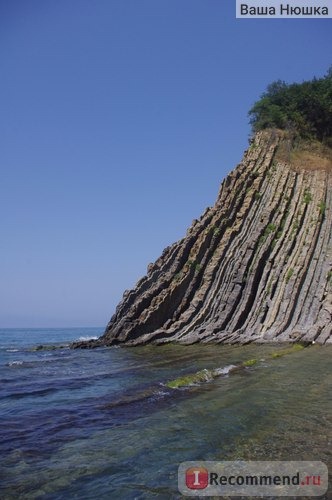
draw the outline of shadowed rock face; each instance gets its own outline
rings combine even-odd
[[[103,335],[96,344],[110,345],[117,344],[136,345],[150,342],[163,343],[173,341],[184,343],[207,342],[226,343],[315,341],[322,344],[332,342],[332,171],[330,159],[310,150],[291,152],[289,143],[281,131],[263,131],[256,135],[240,164],[223,180],[215,206],[206,210],[199,220],[195,220],[182,240],[165,249],[159,259],[148,267],[147,275],[138,282],[133,290],[126,291]]]

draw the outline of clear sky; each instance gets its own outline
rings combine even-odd
[[[0,174],[0,327],[87,326],[106,326],[125,289],[131,288],[146,271],[147,264],[155,260],[166,246],[184,236],[188,226],[208,206],[213,206],[221,180],[240,160],[248,142],[249,129],[247,112],[269,83],[280,78],[287,82],[300,81],[325,74],[331,63],[332,19],[235,20],[235,0],[1,0],[0,5]]]

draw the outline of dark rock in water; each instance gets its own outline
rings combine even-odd
[[[156,343],[177,342],[188,344],[199,342],[232,343],[245,344],[251,342],[332,343],[332,172],[331,151],[317,143],[295,148],[286,132],[268,130],[257,133],[240,164],[223,181],[215,206],[206,209],[199,220],[194,220],[185,237],[165,250],[155,263],[149,264],[147,273],[131,291],[125,293],[102,337],[96,341],[75,343],[74,347],[91,347],[120,344],[132,346],[152,342]]]
[[[89,339],[91,340],[77,341],[71,344],[71,347],[74,348],[91,348],[100,347],[104,345],[106,345],[99,339]]]
[[[67,346],[57,345],[59,346],[53,345],[39,345],[34,347],[33,348],[32,346],[31,351],[49,351],[53,350],[62,349],[66,347]]]

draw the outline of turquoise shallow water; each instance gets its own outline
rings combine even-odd
[[[51,351],[32,351],[32,347],[41,344],[64,345],[73,340],[98,336],[103,329],[22,330],[0,330],[0,499],[111,499],[180,498],[177,488],[177,469],[180,462],[191,460],[321,460],[332,470],[332,374],[331,365],[332,347],[313,346],[287,356],[274,359],[269,354],[285,347],[265,346],[151,346],[132,348],[106,348],[94,350],[71,350],[67,347]],[[253,358],[260,359],[257,364],[237,373],[217,378],[207,383],[183,389],[169,389],[165,384],[168,380],[206,368],[220,368]],[[332,498],[332,491],[325,498]]]

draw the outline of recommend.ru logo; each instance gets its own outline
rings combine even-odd
[[[326,493],[328,486],[328,471],[326,466],[323,462],[315,461],[227,461],[220,462],[204,461],[202,462],[184,462],[180,464],[178,472],[178,486],[181,494],[189,496],[278,496],[309,496],[313,497],[320,496]]]

